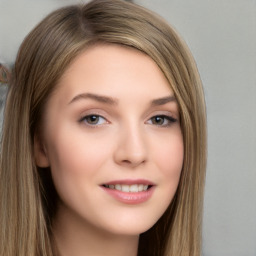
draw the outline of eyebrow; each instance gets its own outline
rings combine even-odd
[[[70,104],[74,102],[78,101],[82,99],[91,99],[97,101],[101,103],[103,103],[111,105],[117,105],[118,102],[119,101],[110,97],[104,96],[99,95],[90,93],[82,93],[84,94],[80,94],[74,97],[69,103]]]
[[[152,106],[157,106],[164,105],[170,102],[176,102],[176,99],[174,95],[170,95],[172,96],[169,96],[153,100],[151,103]]]
[[[77,101],[84,99],[91,99],[101,103],[112,105],[116,105],[118,104],[118,100],[111,97],[105,96],[100,95],[91,93],[83,93],[74,97],[69,103],[70,104]],[[152,100],[150,104],[152,106],[157,106],[164,105],[170,102],[176,102],[176,100],[175,96],[171,95],[171,96],[164,97]]]

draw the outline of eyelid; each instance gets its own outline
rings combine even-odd
[[[171,113],[155,113],[155,114],[151,116],[151,117],[147,119],[146,123],[150,123],[148,124],[152,125],[162,128],[169,127],[173,124],[179,121],[178,119],[174,117]],[[152,123],[152,119],[158,117],[165,119],[165,123],[167,119],[167,123],[162,124]]]
[[[100,115],[96,114],[86,114],[88,115],[84,115],[83,117],[79,119],[79,123],[80,123],[88,127],[93,128],[99,127],[109,123],[109,121],[104,117]],[[91,117],[97,117],[96,123],[90,123],[87,119],[86,121],[87,117],[89,119]],[[100,118],[104,120],[99,123]]]
[[[84,110],[86,111],[81,112],[80,117],[78,119],[78,123],[79,123],[86,126],[94,128],[99,127],[103,125],[109,124],[110,122],[107,114],[104,110],[96,108],[91,108],[89,109]],[[86,122],[86,118],[89,118],[91,116],[96,116],[100,118],[104,119],[104,122],[99,124],[91,124],[88,122]]]
[[[106,119],[108,119],[107,114],[105,111],[99,108],[87,108],[82,111],[80,111],[80,116],[79,114],[80,118],[78,119],[81,119],[87,116],[95,115],[100,116]]]

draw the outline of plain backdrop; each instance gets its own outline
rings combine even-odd
[[[136,2],[155,11],[161,15],[178,30],[189,46],[196,60],[204,86],[207,104],[208,126],[208,162],[204,211],[203,244],[203,256],[256,256],[256,118],[256,0],[137,0]],[[0,0],[0,62],[10,65],[14,62],[18,47],[26,34],[50,11],[60,6],[83,1],[59,0]]]

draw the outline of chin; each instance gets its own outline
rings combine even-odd
[[[113,234],[119,235],[130,236],[138,236],[143,233],[149,230],[158,220],[161,216],[159,218],[153,217],[155,218],[149,218],[144,216],[144,218],[135,218],[133,219],[129,218],[125,220],[124,219],[120,219],[115,221],[114,225],[108,225],[107,229]]]

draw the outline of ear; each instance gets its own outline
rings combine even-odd
[[[43,168],[49,167],[50,165],[46,150],[42,142],[42,141],[38,135],[36,134],[34,137],[34,151],[35,161],[37,166]]]

